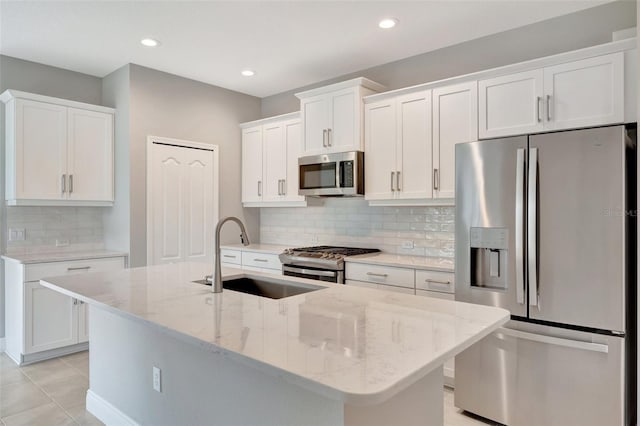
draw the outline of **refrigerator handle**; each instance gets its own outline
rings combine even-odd
[[[524,219],[525,215],[524,206],[525,202],[524,198],[525,168],[525,149],[517,149],[516,176],[515,219],[515,242],[516,280],[516,295],[518,304],[525,304],[524,292],[525,294],[524,265]]]
[[[529,299],[529,306],[538,306],[538,293],[537,266],[537,239],[538,235],[537,224],[537,189],[538,167],[538,148],[530,148],[528,166],[529,170],[528,177],[528,189],[527,210],[528,224],[527,222],[528,242],[527,252],[528,256],[528,269]]]

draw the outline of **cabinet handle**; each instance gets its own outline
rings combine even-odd
[[[332,145],[332,138],[331,140],[332,129],[330,128],[328,129],[327,130],[327,143],[330,148]]]
[[[395,172],[392,171],[391,174],[390,184],[390,188],[392,192],[395,191],[394,186],[394,178]]]
[[[69,194],[73,193],[73,174],[70,174],[69,177]]]
[[[259,180],[257,183],[258,185],[258,196],[262,196],[262,181]]]
[[[78,300],[74,298],[73,301],[73,305],[77,305],[78,304]]]
[[[327,129],[323,129],[323,147],[327,147]]]
[[[540,107],[542,100],[542,98],[538,96],[536,99],[536,118],[537,122],[541,122],[542,120],[540,112]]]
[[[82,267],[69,267],[68,266],[67,271],[75,271],[84,270],[88,270],[92,267],[90,266],[84,266]]]
[[[445,281],[430,279],[425,279],[425,282],[430,283],[442,284],[446,285],[450,285],[452,283],[449,281]]]
[[[265,263],[269,261],[266,259],[261,259],[257,258],[252,260],[254,260],[254,261],[259,262],[263,262]]]
[[[85,303],[85,302],[80,300],[78,301],[80,305],[86,304]]]
[[[551,116],[551,95],[547,95],[546,97],[547,111],[547,121],[551,121],[552,117]]]
[[[396,185],[397,191],[401,191],[400,180],[401,173],[402,172],[398,171],[396,173]]]
[[[371,272],[367,272],[366,275],[370,276],[379,277],[385,278],[388,277],[388,274],[375,273]]]
[[[66,174],[62,174],[61,179],[61,192],[63,195],[66,191]]]
[[[279,196],[282,195],[281,192],[281,180],[278,180],[278,194]]]
[[[227,258],[231,258],[235,259],[237,257],[233,255],[223,255],[223,257]]]
[[[439,190],[439,171],[436,167],[433,172],[433,187],[435,191]]]
[[[282,194],[283,196],[286,195],[286,179],[282,179]]]

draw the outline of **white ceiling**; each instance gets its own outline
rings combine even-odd
[[[128,63],[134,63],[260,97],[264,97],[392,61],[598,5],[609,1],[584,0],[496,0],[450,1],[198,1],[194,2],[176,1],[79,1],[65,2],[1,1],[0,6],[0,53],[7,55],[102,77]],[[379,19],[390,16],[399,19],[399,25],[391,30],[380,30],[377,25]],[[145,36],[159,39],[163,45],[152,49],[143,47],[138,41]],[[243,68],[255,69],[256,75],[250,78],[239,75]]]

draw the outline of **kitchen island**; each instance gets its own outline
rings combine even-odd
[[[90,304],[90,389],[87,395],[87,409],[107,424],[178,424],[335,425],[348,424],[443,425],[443,363],[500,327],[509,319],[509,312],[496,308],[320,282],[223,268],[224,280],[248,276],[279,280],[307,287],[320,286],[318,290],[276,300],[226,289],[215,295],[208,286],[193,283],[211,272],[210,264],[182,263],[110,272],[45,279],[42,285]],[[154,366],[160,370],[160,377],[154,377]]]

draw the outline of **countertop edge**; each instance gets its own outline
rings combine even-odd
[[[122,257],[129,257],[129,254],[125,252],[109,251],[103,252],[79,252],[54,254],[48,253],[42,253],[42,257],[38,258],[40,254],[16,255],[5,254],[0,256],[3,260],[26,265],[29,264],[48,263],[83,260]]]

